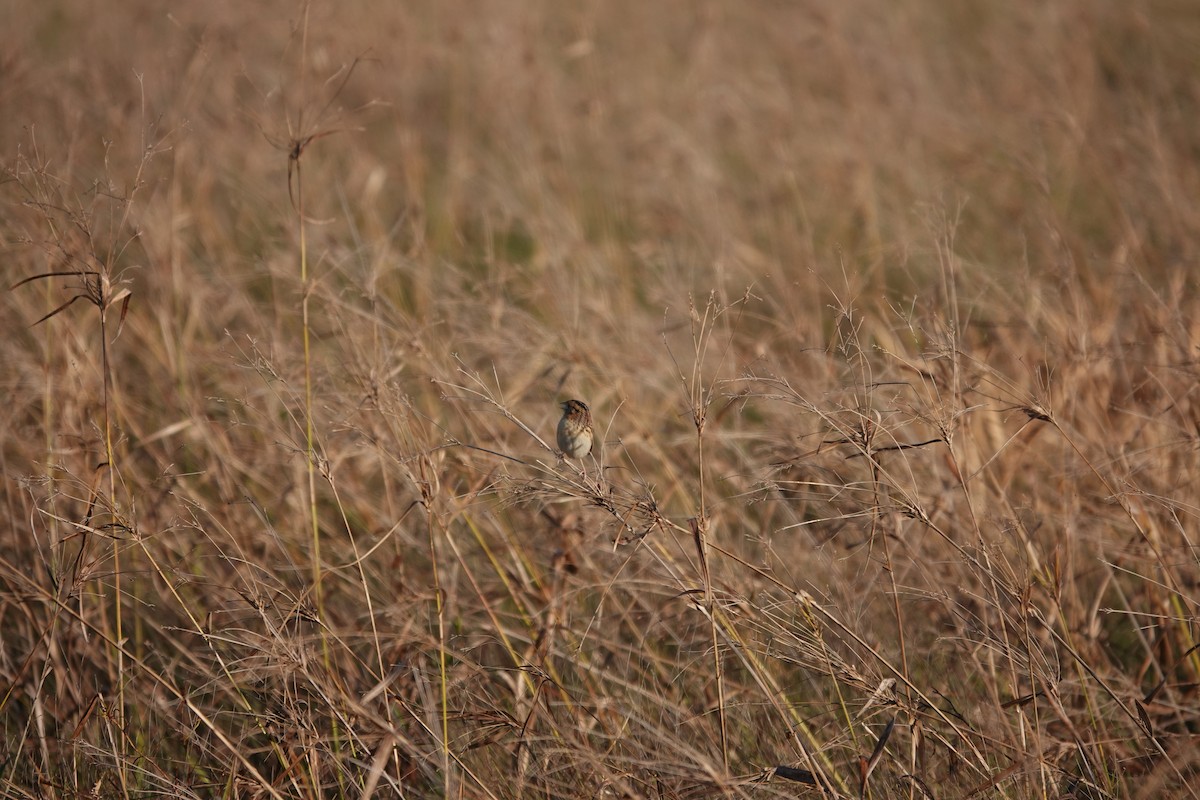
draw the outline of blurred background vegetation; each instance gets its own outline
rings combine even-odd
[[[1200,8],[1184,0],[1025,2],[507,2],[180,4],[11,1],[0,6],[0,248],[5,291],[0,294],[0,498],[0,797],[388,797],[1195,797],[1200,793],[1197,511],[1200,507],[1197,286],[1200,223]],[[604,443],[596,461],[565,463],[551,450],[559,400],[587,400]]]

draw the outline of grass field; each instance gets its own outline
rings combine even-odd
[[[1200,786],[1200,8],[1188,0],[1021,2],[504,2],[183,4],[13,0],[0,6],[0,388],[0,798],[658,798],[1198,798]],[[574,396],[591,404],[601,448],[581,464],[556,455],[557,403]]]

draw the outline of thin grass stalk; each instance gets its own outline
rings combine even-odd
[[[312,141],[312,137],[292,141],[289,156],[289,192],[292,167],[295,171],[295,206],[297,211],[302,295],[301,301],[303,358],[305,393],[304,402],[306,461],[311,539],[310,552],[314,601],[321,645],[322,661],[327,672],[332,672],[332,657],[326,625],[326,617],[322,584],[323,578],[316,478],[318,464],[315,437],[312,365],[310,299],[313,287],[308,267],[307,250],[307,232],[301,161],[306,146]],[[341,749],[341,737],[339,724],[335,715],[330,721],[333,752],[338,753]],[[336,770],[338,784],[344,791],[342,770]],[[319,786],[320,777],[313,777]]]
[[[433,582],[435,608],[437,620],[438,635],[439,699],[440,705],[442,765],[443,779],[443,797],[451,798],[450,752],[448,738],[448,688],[446,654],[445,617],[444,600],[440,580],[432,505],[427,502],[426,506],[427,530]]]
[[[711,339],[711,325],[716,323],[709,317],[714,309],[714,295],[710,294],[703,317],[699,319],[699,328],[697,332],[694,300],[689,298],[693,321],[692,330],[694,353],[690,382],[686,386],[689,404],[697,437],[697,467],[699,502],[698,516],[691,522],[692,531],[697,549],[701,577],[704,591],[706,615],[709,621],[717,695],[722,761],[725,772],[729,772],[728,735],[725,701],[724,672],[721,658],[720,639],[715,613],[715,602],[708,560],[708,519],[705,476],[704,435],[707,420],[708,400],[702,374],[702,360]]]
[[[306,222],[301,162],[298,148],[293,156],[296,178],[296,200],[299,222],[299,237],[302,296],[302,335],[305,390],[305,414],[306,460],[309,495],[309,517],[311,533],[311,559],[314,599],[319,618],[324,619],[319,523],[316,493],[316,453],[314,437],[313,408],[312,369],[309,302],[311,290],[307,258]]]
[[[697,414],[697,436],[700,507],[700,515],[696,522],[696,540],[698,548],[705,594],[706,614],[709,620],[717,694],[722,760],[723,766],[727,774],[729,770],[728,730],[725,708],[725,697],[724,676],[717,622],[714,613],[715,601],[707,557],[707,540],[708,520],[706,512],[704,475],[703,418]]]
[[[899,590],[896,580],[896,569],[892,558],[889,533],[885,531],[881,537],[884,560],[884,567],[890,587],[892,611],[895,621],[901,668],[906,682],[910,682],[911,674],[908,658],[904,618],[901,607]],[[871,434],[866,434],[864,451],[871,464],[873,490],[876,496],[876,509],[873,515],[872,526],[876,524],[882,507],[879,501],[879,490],[881,478],[877,456],[871,449]],[[916,785],[910,781],[908,789],[910,800],[915,797]],[[915,759],[909,766],[911,773],[916,774]],[[910,705],[912,700],[911,693],[906,691]],[[870,785],[865,785],[866,792],[870,794]],[[864,419],[865,424],[870,425],[870,420]]]
[[[111,402],[111,381],[107,327],[107,311],[110,287],[107,270],[103,270],[98,277],[100,296],[98,305],[101,337],[102,397],[106,465],[108,480],[110,530],[112,545],[112,560],[114,643],[122,643],[124,639],[121,603],[122,582],[120,538],[117,534],[116,456],[112,437]],[[110,646],[115,653],[116,663],[117,704],[115,711],[115,724],[119,733],[118,776],[123,796],[128,797],[129,791],[126,758],[125,702],[124,651],[122,646]]]
[[[892,602],[892,610],[896,626],[901,666],[906,680],[910,677],[904,621],[899,599],[899,591],[895,576],[895,568],[890,550],[888,534],[885,530],[879,538],[882,543],[884,558],[884,569],[888,577]],[[875,510],[872,515],[872,527],[878,524],[882,506],[882,499],[879,491],[883,477],[877,455],[872,449],[872,441],[874,434],[874,427],[869,419],[864,417],[864,436],[863,451],[869,460],[871,470],[873,491],[875,495]]]
[[[55,374],[51,368],[52,350],[51,337],[48,326],[42,339],[44,372],[43,376],[42,423],[45,437],[44,448],[46,464],[51,464],[54,451],[55,397]],[[60,576],[66,563],[60,546],[62,539],[55,514],[48,520],[51,563],[54,576]],[[45,472],[47,483],[47,497],[52,501],[57,497],[56,480],[57,471],[48,468]],[[52,307],[53,298],[51,282],[47,281],[43,283],[46,307]]]

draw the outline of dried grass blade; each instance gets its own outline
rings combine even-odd
[[[69,300],[62,304],[33,323],[28,327],[35,327],[45,321],[67,309],[71,305],[78,300],[83,299],[84,295],[76,295]]]
[[[95,276],[99,273],[92,271],[69,270],[71,271],[58,271],[38,274],[25,278],[10,286],[9,291],[14,290],[25,284],[41,279],[56,277],[63,277],[84,275],[89,276]]]
[[[894,729],[895,723],[895,716],[888,722],[878,739],[871,755],[864,765],[862,772],[860,791],[865,796],[867,784],[870,776],[878,765],[884,752],[886,744],[890,737]]]

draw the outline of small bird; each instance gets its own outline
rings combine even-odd
[[[564,413],[557,427],[557,445],[566,457],[576,459],[582,459],[593,450],[594,436],[590,411],[586,404],[575,398],[559,404]]]

